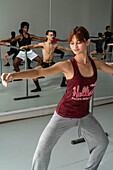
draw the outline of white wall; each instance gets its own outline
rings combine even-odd
[[[28,21],[30,24],[30,32],[35,34],[37,35],[41,35],[41,36],[45,34],[46,29],[48,29],[48,25],[49,7],[49,0],[0,0],[0,24],[1,22],[0,31],[0,38],[7,37],[9,36],[11,31],[14,30],[18,33],[19,28],[22,21]]]
[[[105,32],[105,26],[110,24],[111,10],[111,1],[113,0],[52,0],[52,24],[53,28],[57,30],[58,34],[58,36],[63,38],[69,34],[71,29],[75,26],[78,25],[83,25],[87,28],[90,33],[90,35],[97,35],[98,32]]]
[[[0,0],[0,38],[6,38],[10,37],[10,32],[14,30],[18,35],[18,31],[20,28],[20,24],[22,21],[26,21],[30,23],[30,25],[29,32],[34,34],[38,36],[45,36],[45,33],[46,31],[49,27],[49,0]],[[2,47],[2,54],[8,50],[10,48]]]
[[[83,25],[87,27],[91,35],[95,35],[100,31],[104,32],[105,30],[105,26],[109,24],[110,24],[111,8],[111,1],[113,0],[51,0],[52,1],[52,28],[57,30],[58,34],[61,38],[65,38],[69,33],[72,28],[76,25]],[[0,38],[9,37],[11,31],[14,30],[18,33],[19,26],[22,21],[28,21],[30,24],[30,32],[35,34],[37,35],[44,36],[46,31],[49,27],[49,0],[0,0],[0,25],[1,23],[0,30]]]
[[[69,36],[70,31],[74,26],[79,25],[84,25],[89,31],[91,36],[92,35],[97,35],[98,32],[104,32],[105,30],[105,26],[110,24],[111,8],[111,1],[113,0],[51,0],[52,4],[52,19],[51,17],[52,29],[56,30],[59,38],[65,38]],[[30,27],[29,32],[35,34],[35,35],[44,36],[46,31],[49,27],[49,4],[50,0],[0,0],[0,25],[1,23],[0,30],[0,38],[6,38],[10,36],[10,33],[13,29],[18,35],[18,31],[20,27],[20,23],[23,21],[27,21],[30,23]],[[2,47],[2,55],[8,49],[3,47]]]

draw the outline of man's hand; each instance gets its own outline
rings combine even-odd
[[[27,49],[28,48],[27,44],[26,46],[21,46],[20,49]]]
[[[106,45],[108,46],[113,46],[113,43],[109,43],[109,44]]]
[[[6,43],[6,46],[10,46],[10,43]]]

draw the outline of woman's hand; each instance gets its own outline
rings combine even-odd
[[[2,81],[2,83],[6,88],[8,86],[8,82],[13,80],[13,76],[9,73],[3,73],[1,77]]]

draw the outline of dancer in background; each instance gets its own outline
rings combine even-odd
[[[91,51],[89,54],[92,59],[93,57],[93,55],[98,53],[102,54],[101,60],[105,59],[105,52],[103,52],[103,47],[102,47],[104,42],[106,41],[106,38],[103,38],[103,35],[100,31],[98,34],[98,39],[96,40],[91,40],[91,42],[96,44],[96,50]]]
[[[59,62],[48,68],[44,68],[38,67],[32,70],[28,70],[15,73],[4,73],[2,76],[2,81],[5,86],[7,86],[8,81],[21,78],[26,79],[36,78],[42,76],[50,76],[61,72],[65,75],[67,82],[67,88],[64,95],[58,105],[55,112],[47,126],[43,132],[39,140],[33,159],[32,166],[32,170],[47,170],[49,163],[52,151],[59,139],[65,132],[73,127],[78,127],[79,135],[82,135],[86,141],[89,152],[89,158],[85,170],[97,170],[98,167],[105,153],[106,149],[108,145],[108,139],[103,129],[99,123],[93,115],[89,111],[89,105],[90,99],[94,91],[96,80],[97,82],[97,69],[110,74],[113,74],[113,67],[109,66],[103,61],[96,58],[92,58],[88,57],[87,53],[90,42],[89,32],[82,26],[78,26],[73,28],[69,36],[69,42],[71,49],[76,56],[67,61]]]
[[[28,33],[29,27],[29,23],[27,22],[22,22],[20,26],[21,30],[22,30],[22,34],[19,35],[12,39],[11,38],[11,43],[15,41],[19,41],[19,44],[20,46],[29,45],[31,44],[31,40],[34,39],[42,40],[46,40],[46,38],[42,37],[38,37],[34,35]],[[19,52],[15,59],[13,63],[14,68],[16,72],[20,71],[19,67],[19,63],[23,60],[25,60],[25,52],[21,51],[19,51]],[[27,54],[28,58],[32,61],[33,60],[38,62],[38,65],[40,65],[42,61],[40,57],[35,53],[31,50],[29,49],[27,50]],[[1,41],[3,41],[2,39]]]
[[[68,40],[69,39],[63,40],[56,38],[57,33],[55,32],[57,31],[53,30],[54,37],[52,42],[53,44],[58,42],[56,41],[67,42]],[[54,53],[59,54],[61,54],[60,58],[63,59],[65,53],[61,50],[57,49],[56,50],[55,48]]]
[[[32,69],[31,65],[30,67],[31,61],[28,57],[27,59],[28,69]],[[14,61],[20,50],[18,50],[18,51],[13,57],[13,61]],[[19,35],[22,35],[23,37],[23,33],[22,29],[19,29]],[[18,44],[20,48],[21,46],[21,41],[22,40],[18,39]],[[34,41],[36,39],[31,39],[31,41]],[[20,66],[20,63],[19,64]],[[23,65],[23,64],[22,63],[22,65]]]
[[[55,49],[62,50],[71,51],[71,49],[67,47],[63,47],[58,45],[59,44],[53,43],[52,42],[54,38],[54,34],[52,30],[48,30],[46,33],[46,35],[47,41],[45,42],[34,45],[33,44],[25,46],[22,46],[21,49],[24,48],[28,49],[35,48],[41,48],[43,56],[43,62],[41,64],[42,67],[45,68],[51,66],[55,64],[54,59],[54,53]],[[32,92],[36,92],[41,91],[41,88],[39,84],[38,79],[35,79],[33,80],[36,86],[36,88],[30,91]],[[65,80],[66,80],[65,76],[63,76],[62,83],[61,82],[61,87],[66,87],[67,85],[65,84]]]
[[[10,64],[7,58],[9,56],[13,54],[15,54],[13,55],[17,54],[17,49],[13,48],[10,48],[10,50],[6,52],[3,56],[4,60],[5,58],[6,64],[3,66],[10,66]],[[17,44],[17,40],[16,40],[12,42],[10,41],[15,38],[16,33],[13,31],[11,33],[11,38],[5,39],[0,39],[1,42],[10,42],[11,47],[12,46],[15,46],[16,48]]]
[[[111,28],[108,24],[108,26],[106,26],[105,30],[106,28],[106,32],[104,32],[104,35],[106,39],[104,47],[105,58],[106,58],[106,54],[107,46],[108,44],[113,42],[112,37],[113,33],[111,32]],[[111,52],[112,51],[112,47],[111,46],[109,51]]]

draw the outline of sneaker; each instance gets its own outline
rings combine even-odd
[[[10,65],[9,61],[8,63],[3,66],[10,66]]]
[[[41,91],[41,88],[38,88],[31,90],[31,92],[36,92]]]

